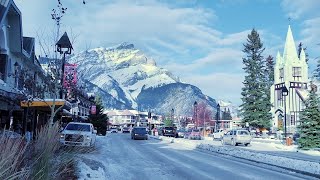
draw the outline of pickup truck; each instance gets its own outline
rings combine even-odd
[[[222,139],[222,138],[225,133],[226,132],[222,129],[220,129],[216,132],[215,132],[212,134],[213,140],[216,139]]]
[[[96,139],[96,135],[97,131],[96,131],[91,123],[69,122],[67,125],[61,133],[60,136],[60,142],[62,145],[73,146],[93,147],[95,146]]]

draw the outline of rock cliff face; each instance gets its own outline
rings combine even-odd
[[[215,111],[216,101],[213,99],[203,94],[199,88],[189,84],[182,83],[179,78],[175,76],[167,70],[156,66],[155,60],[146,56],[143,52],[135,48],[133,44],[123,43],[118,46],[109,48],[97,48],[82,52],[75,55],[68,59],[68,63],[73,63],[77,64],[78,75],[86,84],[89,91],[92,91],[101,96],[104,104],[107,109],[133,109],[146,110],[150,109],[154,112],[163,114],[168,113],[173,107],[175,110],[175,114],[187,115],[191,115],[194,101],[203,101],[207,103],[211,109]]]

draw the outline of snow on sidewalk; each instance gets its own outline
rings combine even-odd
[[[304,172],[308,172],[308,173],[320,175],[320,164],[316,162],[312,162],[308,161],[292,159],[284,157],[277,156],[256,152],[248,151],[243,149],[227,147],[223,146],[215,146],[207,144],[201,144],[197,146],[197,148],[209,151],[223,154],[228,155],[235,157],[261,162],[281,167],[286,168],[288,168]]]
[[[97,179],[105,179],[106,175],[104,169],[100,167],[94,168],[90,167],[90,165],[89,165],[84,162],[80,160],[79,160],[77,164],[79,170],[78,175],[79,180]]]

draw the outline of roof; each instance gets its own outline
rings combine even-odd
[[[34,38],[28,37],[23,37],[23,49],[30,55],[33,49],[34,45]]]

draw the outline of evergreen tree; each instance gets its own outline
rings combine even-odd
[[[320,81],[320,58],[318,58],[317,62],[317,66],[315,70],[313,75],[316,80],[319,81]]]
[[[309,97],[305,104],[306,108],[301,112],[300,119],[300,123],[298,126],[298,130],[300,134],[300,137],[298,141],[299,147],[299,148],[303,149],[320,148],[320,119],[319,100],[318,96],[316,93],[315,89],[311,88],[313,89],[310,92]],[[311,82],[311,86],[313,85]]]
[[[268,86],[269,88],[273,85],[274,81],[274,66],[275,64],[272,56],[270,54],[266,59],[266,67],[265,71],[267,79]]]
[[[298,58],[300,58],[300,55],[303,47],[301,46],[303,46],[301,41],[298,46]]]
[[[96,110],[96,114],[90,114],[89,117],[90,122],[92,123],[95,128],[97,128],[97,133],[105,136],[106,135],[108,119],[107,115],[103,113],[104,107],[102,103],[102,99],[98,96],[96,96],[95,100]]]
[[[271,90],[268,87],[268,78],[265,77],[266,67],[266,61],[262,55],[264,49],[258,33],[254,28],[248,36],[247,42],[244,46],[243,52],[247,55],[243,59],[244,69],[246,74],[244,82],[243,81],[244,86],[241,93],[243,102],[241,106],[242,110],[241,114],[243,118],[243,123],[248,122],[250,126],[261,128],[268,128],[271,126],[270,122],[272,117],[270,112],[271,106],[270,100],[267,93]]]
[[[168,127],[172,127],[173,125],[173,120],[170,119],[172,118],[166,118],[164,121],[164,126]]]

